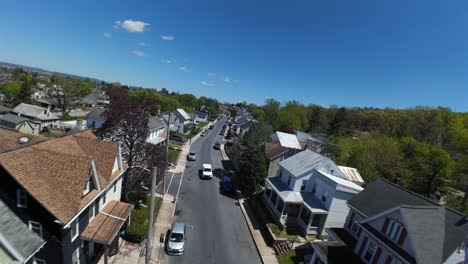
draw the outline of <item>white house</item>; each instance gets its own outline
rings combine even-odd
[[[180,134],[187,133],[193,126],[193,121],[192,119],[186,111],[182,109],[176,109],[175,111],[171,112],[170,117],[169,126],[170,124],[170,130],[173,132],[182,133]],[[164,118],[166,123],[168,122],[168,115],[166,115],[162,117]]]
[[[167,138],[166,133],[166,127],[164,123],[165,122],[162,122],[160,117],[155,116],[151,116],[149,119],[148,123],[149,133],[148,137],[146,141],[149,143],[156,145],[160,144],[166,141]]]
[[[32,120],[33,121],[40,122],[41,124],[40,130],[42,131],[47,127],[50,129],[57,128],[60,118],[50,112],[50,109],[30,104],[21,103],[15,107],[12,111],[18,115],[18,116],[22,116]]]
[[[296,225],[302,230],[304,235],[322,236],[324,228],[333,227],[343,227],[349,209],[345,202],[364,189],[360,186],[345,179],[345,177],[333,161],[309,150],[305,150],[280,162],[279,163],[280,169],[275,177],[268,177],[266,180],[266,189],[263,195],[265,201],[272,213],[281,225],[285,227],[289,225]]]
[[[194,121],[197,122],[202,122],[207,123],[208,121],[208,113],[204,111],[200,111],[196,110],[194,112],[195,116]]]

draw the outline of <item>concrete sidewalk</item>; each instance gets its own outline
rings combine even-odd
[[[161,242],[161,235],[165,241],[167,231],[171,229],[173,217],[175,211],[176,205],[173,201],[174,197],[170,195],[166,194],[163,199],[154,227],[153,236],[152,251],[151,256],[150,263],[157,263],[159,264],[166,263],[165,245],[164,242]],[[143,263],[144,261],[144,255],[143,257]]]

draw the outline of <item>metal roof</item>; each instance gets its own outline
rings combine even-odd
[[[362,179],[362,178],[359,172],[356,168],[342,166],[338,166],[338,167],[343,173],[345,175],[347,180],[354,182],[361,183],[361,184],[366,182]]]
[[[272,135],[272,139],[275,140],[279,143],[284,147],[286,147],[296,149],[301,149],[301,147],[297,138],[296,135],[282,132],[277,131]]]
[[[15,107],[12,111],[23,115],[32,117],[36,118],[40,120],[56,120],[60,119],[60,118],[51,113],[45,108],[34,105],[27,104],[23,103],[20,103],[19,105]]]
[[[288,171],[294,176],[299,176],[310,171],[315,170],[321,169],[325,171],[333,171],[333,174],[342,174],[336,165],[332,160],[317,153],[309,150],[305,150],[290,157],[284,160],[279,163],[280,166]],[[341,177],[340,175],[337,176]]]
[[[176,109],[176,110],[184,119],[188,120],[192,119],[191,118],[184,109]]]
[[[356,194],[363,190],[363,188],[355,183],[352,182],[330,174],[320,170],[316,170],[318,174],[323,176],[336,183],[337,185],[336,189],[340,191]]]

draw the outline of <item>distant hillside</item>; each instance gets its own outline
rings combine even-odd
[[[54,73],[62,75],[73,78],[80,79],[89,79],[92,81],[97,82],[101,82],[101,80],[95,78],[79,76],[71,74],[66,73],[58,72],[51,71],[36,67],[32,67],[30,66],[17,64],[6,62],[0,62],[0,66],[22,68],[26,71],[31,71],[38,72],[46,74],[54,74]]]

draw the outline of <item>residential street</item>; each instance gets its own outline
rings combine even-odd
[[[214,142],[223,140],[219,133],[226,119],[224,118],[216,123],[214,130],[210,130],[208,135],[200,138],[192,145],[191,150],[197,152],[197,161],[187,163],[187,168],[184,174],[176,174],[168,173],[166,176],[168,188],[168,193],[177,198],[178,194],[178,202],[174,221],[182,221],[189,225],[184,255],[180,256],[167,256],[168,263],[261,263],[259,256],[240,209],[236,204],[236,200],[223,195],[219,192],[222,164],[219,150],[213,149]],[[215,177],[211,180],[201,180],[198,175],[203,163],[212,163]]]

